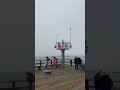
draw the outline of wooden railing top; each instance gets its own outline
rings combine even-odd
[[[10,80],[8,81],[0,81],[0,83],[7,83],[18,82],[27,82],[27,80]]]

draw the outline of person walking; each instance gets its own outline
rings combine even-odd
[[[76,70],[78,70],[77,61],[77,55],[74,59],[75,69]]]

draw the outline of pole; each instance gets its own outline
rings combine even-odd
[[[71,41],[71,27],[70,29],[70,43]]]
[[[64,49],[62,50],[61,51],[62,56],[61,65],[63,69],[65,66],[65,50]]]
[[[62,47],[61,52],[62,58],[61,65],[64,69],[65,65],[65,49],[64,44],[64,40],[62,40]]]

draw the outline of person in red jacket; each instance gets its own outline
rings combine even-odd
[[[57,67],[58,63],[57,58],[54,58],[53,65]]]
[[[70,64],[72,68],[72,59],[70,59]]]

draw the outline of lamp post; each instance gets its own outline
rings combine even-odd
[[[71,27],[70,29],[70,43],[71,41]]]

